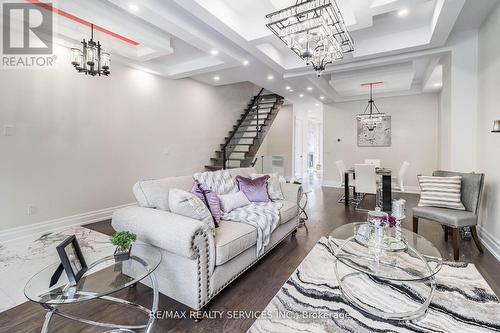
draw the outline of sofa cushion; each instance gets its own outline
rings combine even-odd
[[[219,195],[220,204],[221,208],[224,213],[228,213],[237,208],[243,207],[251,204],[251,203],[242,191],[238,191],[238,192],[226,194],[224,195]]]
[[[221,217],[221,210],[219,198],[216,193],[207,188],[205,185],[201,184],[197,181],[195,181],[191,190],[191,194],[192,193],[204,202],[204,203],[209,209],[214,221],[215,226],[218,227]]]
[[[228,170],[218,170],[216,171],[211,171],[196,173],[193,176],[194,179],[200,183],[203,184],[213,191],[219,195],[224,194],[233,193],[238,191],[238,187],[234,178]]]
[[[286,223],[287,222],[291,219],[298,216],[298,207],[296,203],[286,200],[282,200],[284,201],[280,201],[284,204],[280,210],[280,224]]]
[[[280,180],[280,176],[276,173],[269,173],[271,174],[266,174],[270,177],[269,178],[267,182],[268,186],[267,187],[267,191],[270,199],[274,201],[280,200],[284,200],[284,197],[281,188]],[[249,175],[253,179],[265,176],[265,174],[257,174],[253,173]]]
[[[177,189],[170,189],[169,198],[169,206],[172,212],[184,216],[199,220],[206,224],[212,231],[215,227],[214,220],[208,208],[203,201],[200,200],[197,196],[192,193],[183,190]]]
[[[477,217],[474,213],[470,212],[444,208],[434,207],[413,207],[413,217],[417,217],[441,223],[455,228],[460,227],[476,225],[477,223]]]
[[[228,221],[221,221],[220,225],[215,231],[215,248],[216,266],[222,265],[249,248],[255,245],[257,240],[257,230],[253,227],[247,224]]]
[[[269,196],[267,192],[267,181],[269,178],[268,174],[261,177],[253,179],[244,177],[238,175],[236,178],[240,189],[246,196],[251,202],[269,202],[270,200]]]
[[[187,191],[190,191],[193,183],[193,178],[190,176],[183,176],[179,177],[172,177],[160,179],[144,180],[137,182],[133,187],[133,192],[140,207],[153,208],[166,211],[170,211],[168,199],[169,195],[169,191],[171,188],[175,188]]]

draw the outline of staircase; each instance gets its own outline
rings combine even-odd
[[[284,98],[276,94],[264,92],[262,88],[258,95],[253,97],[241,117],[225,139],[224,143],[220,145],[220,150],[216,152],[216,157],[211,159],[212,165],[204,166],[208,170],[215,170],[254,166],[257,152],[283,103]]]

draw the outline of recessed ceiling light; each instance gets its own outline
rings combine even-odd
[[[324,96],[320,96],[320,99],[323,100],[324,100],[325,97]]]
[[[272,75],[268,75],[267,78],[269,80],[273,80],[274,78],[274,76]]]
[[[211,49],[213,50],[210,50],[210,53],[213,55],[218,55],[219,51],[215,49]]]
[[[292,88],[290,86],[286,86],[285,88],[286,90],[290,90]]]
[[[299,93],[299,97],[302,98],[305,96],[301,93],[300,95]]]
[[[409,10],[407,9],[403,9],[399,10],[397,14],[399,15],[397,16],[403,17],[408,15],[409,14]]]
[[[313,88],[309,86],[308,88],[307,86],[307,90],[310,91],[313,89]]]
[[[293,92],[294,90],[293,89],[289,89],[289,92]]]
[[[249,61],[248,60],[244,60],[243,63],[244,66],[248,66],[249,65]]]
[[[219,81],[220,79],[220,77],[218,76],[214,76],[213,79],[215,81]]]
[[[129,4],[129,6],[128,6],[130,10],[134,11],[138,11],[139,10],[139,6],[135,4]]]
[[[315,106],[318,107],[319,107],[319,103],[316,103]]]
[[[434,83],[433,86],[436,87],[441,87],[442,85],[442,83]]]

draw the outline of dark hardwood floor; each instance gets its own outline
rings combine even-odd
[[[342,190],[330,188],[318,188],[311,193],[308,207],[309,217],[306,228],[299,229],[295,238],[289,237],[263,258],[253,267],[230,285],[208,304],[207,310],[235,310],[248,311],[263,310],[279,289],[315,244],[320,237],[327,235],[335,228],[346,223],[366,220],[366,213],[356,212],[336,202]],[[198,323],[188,319],[161,319],[156,322],[154,332],[245,332],[255,319],[224,319],[205,319]],[[33,303],[27,302],[0,314],[0,332],[16,333],[39,332],[46,312],[42,307]],[[96,305],[97,301],[67,306],[67,310],[94,320],[124,323],[137,323],[145,321],[145,317],[133,310],[128,310],[110,303]],[[474,263],[496,294],[500,296],[500,264],[485,248],[485,253],[480,255],[472,241],[462,241],[460,245],[460,260]],[[419,232],[437,246],[445,259],[452,260],[452,244],[444,241],[443,231],[439,225],[426,221],[420,221]],[[106,330],[73,322],[56,316],[52,321],[50,332],[102,332]],[[151,290],[139,283],[136,288],[124,290],[117,293],[117,297],[124,297],[149,308],[151,300]],[[176,310],[189,311],[185,306],[167,297],[161,295],[159,309],[170,311]],[[86,226],[89,228],[110,235],[113,231],[109,220]],[[418,199],[417,195],[395,193],[396,198],[402,197],[406,199],[408,212],[415,206]],[[411,215],[404,222],[404,227],[411,229]]]

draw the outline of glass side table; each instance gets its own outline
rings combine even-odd
[[[307,213],[306,210],[308,202],[308,195],[313,191],[309,189],[302,189],[302,191],[298,200],[299,215],[299,227],[306,227],[306,222],[309,218]]]
[[[334,265],[336,277],[340,288],[345,298],[352,304],[365,312],[385,319],[402,320],[411,320],[424,315],[432,299],[435,288],[434,276],[442,267],[442,258],[440,252],[433,244],[424,238],[406,229],[401,229],[402,239],[406,246],[405,250],[386,250],[381,253],[357,241],[355,235],[360,225],[366,224],[363,222],[346,224],[334,230],[329,238],[329,243],[336,258]]]
[[[49,282],[59,263],[52,264],[33,276],[27,283],[24,290],[26,297],[31,301],[40,304],[48,311],[41,332],[44,333],[48,332],[51,319],[55,315],[87,324],[125,332],[130,332],[143,329],[146,333],[150,332],[154,322],[154,316],[149,315],[156,312],[158,308],[159,295],[156,278],[154,272],[161,262],[162,256],[159,250],[147,244],[133,244],[130,259],[116,262],[113,255],[101,258],[91,264],[76,286],[69,286],[67,278],[64,272],[56,285],[49,287]],[[63,312],[59,309],[60,305],[80,303],[98,299],[110,301],[134,308],[148,315],[148,323],[140,325],[123,325],[99,322],[79,317]],[[133,286],[148,277],[153,291],[153,302],[150,310],[138,304],[122,299],[110,296],[109,295],[120,290]]]

